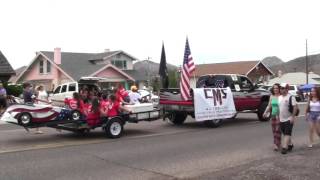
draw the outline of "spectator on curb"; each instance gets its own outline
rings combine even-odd
[[[306,120],[309,124],[309,143],[308,147],[311,148],[313,147],[314,141],[314,135],[316,132],[319,137],[320,135],[320,88],[315,87],[311,89],[310,98],[309,98],[306,110]]]
[[[284,138],[284,143],[282,147],[281,154],[286,154],[287,152],[291,152],[294,146],[291,139],[293,126],[294,126],[295,119],[295,115],[298,110],[297,104],[295,98],[291,98],[291,103],[293,107],[293,111],[292,114],[289,110],[289,103],[291,95],[289,93],[288,95],[289,88],[289,84],[285,83],[282,83],[280,87],[280,94],[281,94],[279,98],[279,113],[280,125],[281,133],[283,134]]]
[[[273,147],[274,151],[278,151],[281,147],[281,135],[280,128],[279,109],[279,103],[280,89],[280,85],[281,84],[277,83],[273,85],[270,91],[271,91],[272,95],[270,97],[269,103],[263,116],[266,118],[271,111],[271,123],[273,135],[273,141],[274,143]]]
[[[6,89],[4,88],[2,83],[0,81],[0,115],[2,114],[7,106],[7,100],[6,102],[7,94]]]

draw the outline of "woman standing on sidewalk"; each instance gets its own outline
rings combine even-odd
[[[279,101],[278,101],[280,94],[280,84],[277,83],[272,86],[271,91],[272,95],[270,97],[269,103],[263,116],[266,118],[271,111],[271,124],[272,128],[274,145],[273,149],[276,151],[278,151],[281,146],[281,134],[280,129],[279,110]]]
[[[316,87],[315,87],[311,89],[311,92],[306,111],[306,120],[308,121],[309,125],[309,143],[308,147],[312,148],[314,141],[314,137],[315,131],[320,137],[320,88]]]

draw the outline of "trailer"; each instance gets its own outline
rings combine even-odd
[[[152,103],[148,103],[144,104],[135,106],[131,105],[132,110],[133,109],[132,113],[121,113],[117,116],[111,117],[101,117],[98,123],[93,126],[89,126],[85,127],[84,124],[86,124],[86,117],[77,110],[73,110],[66,107],[59,107],[50,105],[30,104],[14,104],[8,107],[4,114],[1,116],[0,120],[9,123],[24,127],[28,132],[30,128],[46,127],[69,131],[81,134],[85,134],[95,129],[100,128],[104,131],[107,137],[112,138],[118,138],[122,136],[124,129],[124,125],[127,123],[137,123],[143,121],[152,121],[160,119],[160,109],[153,107]],[[144,108],[147,106],[153,108]]]

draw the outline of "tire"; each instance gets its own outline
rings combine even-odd
[[[31,124],[32,124],[32,117],[30,113],[24,112],[19,115],[18,122],[20,125],[27,126]]]
[[[74,111],[71,111],[70,115],[70,119],[74,121],[80,120],[81,116],[81,115],[80,111],[76,110],[72,110]]]
[[[107,136],[107,137],[112,138],[120,138],[122,136],[123,130],[123,122],[121,118],[111,118],[113,119],[109,119],[104,128],[103,128]]]
[[[222,123],[222,119],[216,119],[214,120],[210,120],[204,121],[204,124],[208,127],[215,128],[219,127]]]
[[[187,114],[183,113],[173,113],[168,117],[170,121],[171,122],[176,125],[182,125],[186,119],[187,118]]]
[[[263,101],[259,107],[258,110],[257,114],[259,121],[269,121],[271,117],[271,113],[268,113],[270,114],[266,117],[267,118],[263,117],[263,115],[268,105],[268,101]]]

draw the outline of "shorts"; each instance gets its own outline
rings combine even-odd
[[[287,122],[280,122],[280,127],[282,134],[290,136],[292,135],[293,124],[289,121],[285,121]]]
[[[310,111],[307,117],[307,120],[310,122],[315,122],[313,123],[317,122],[320,122],[320,112],[318,111]]]

